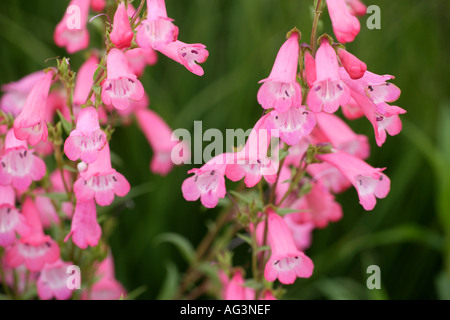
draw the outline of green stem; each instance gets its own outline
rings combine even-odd
[[[320,16],[322,12],[322,0],[318,0],[315,8],[315,12],[312,30],[311,35],[310,46],[311,44],[312,52],[312,53],[314,57],[317,47],[317,31],[318,23],[320,19]]]

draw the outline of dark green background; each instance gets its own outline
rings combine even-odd
[[[367,17],[361,18],[361,32],[347,48],[366,63],[370,71],[380,74],[391,74],[397,78],[393,81],[403,92],[396,104],[409,112],[401,117],[404,129],[398,136],[389,137],[381,149],[376,146],[372,126],[365,118],[350,123],[357,132],[369,135],[372,148],[369,163],[377,167],[387,167],[385,172],[391,179],[391,191],[387,198],[379,201],[373,212],[365,212],[359,204],[356,192],[352,189],[337,197],[344,210],[344,219],[324,229],[314,231],[313,246],[306,252],[316,264],[312,279],[298,281],[288,288],[288,299],[332,299],[345,298],[434,299],[445,296],[437,294],[436,279],[444,267],[443,253],[448,245],[449,224],[444,225],[445,217],[449,217],[450,161],[449,43],[448,39],[450,6],[448,0],[418,1],[405,0],[387,1],[365,0],[365,4],[377,4],[381,9],[381,30],[369,30],[365,23]],[[158,64],[147,69],[142,81],[151,101],[151,108],[160,114],[172,128],[186,128],[192,132],[194,120],[203,120],[203,129],[251,128],[263,111],[256,101],[258,81],[268,76],[278,50],[290,29],[295,26],[304,34],[304,41],[309,42],[312,20],[312,0],[194,0],[186,1],[166,0],[168,13],[180,30],[179,39],[185,42],[205,44],[211,54],[204,65],[205,76],[197,77],[178,64],[161,55]],[[141,132],[134,126],[120,129],[114,134],[111,147],[121,160],[115,163],[115,168],[126,176],[132,186],[140,186],[144,193],[110,211],[116,222],[114,231],[109,240],[116,262],[117,277],[130,292],[144,284],[147,290],[138,298],[153,299],[158,297],[169,261],[174,261],[179,271],[185,271],[186,264],[172,244],[155,244],[155,237],[164,232],[176,232],[190,240],[195,246],[206,232],[206,222],[215,218],[218,210],[204,210],[198,202],[186,202],[181,195],[181,185],[191,166],[177,167],[166,178],[151,174],[148,168],[152,153]],[[62,17],[68,1],[42,0],[1,0],[0,5],[0,84],[15,81],[26,74],[55,64],[44,62],[47,58],[67,55],[64,50],[55,46],[52,39],[54,28]],[[367,277],[366,269],[371,263],[381,267],[382,290],[368,290],[365,285]],[[99,31],[90,25],[91,47],[99,46],[102,40]],[[71,56],[72,66],[76,71],[84,59],[84,52]],[[332,34],[329,18],[325,12],[321,31]]]

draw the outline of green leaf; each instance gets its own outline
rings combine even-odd
[[[251,246],[252,244],[252,240],[250,236],[242,234],[237,234],[237,238],[238,237],[247,243]]]
[[[248,204],[250,204],[254,202],[254,198],[246,194],[239,193],[233,190],[230,191],[230,192],[232,195],[237,197],[243,201]]]
[[[57,113],[59,117],[62,124],[63,128],[67,135],[71,135],[69,134],[71,133],[73,128],[71,123],[67,121],[59,110],[57,110]]]
[[[305,211],[307,210],[292,209],[290,208],[279,208],[278,210],[277,208],[277,213],[282,216],[293,213]]]
[[[167,242],[172,243],[180,252],[187,262],[191,263],[194,261],[195,255],[195,251],[191,243],[184,237],[178,234],[174,233],[164,233],[155,238],[156,243],[160,243]]]
[[[178,288],[179,278],[180,278],[179,273],[174,263],[169,261],[166,265],[167,272],[166,277],[163,283],[160,291],[157,297],[157,300],[169,300],[173,299],[176,292]]]
[[[244,287],[247,287],[252,288],[258,290],[263,288],[263,284],[259,282],[257,282],[253,279],[250,279],[244,282]]]
[[[65,170],[70,171],[68,172],[78,173],[78,171],[74,168],[68,165],[64,165],[63,168]]]
[[[450,300],[450,278],[446,273],[442,272],[436,277],[436,278],[435,282],[437,290],[438,298],[442,300]]]
[[[131,292],[127,295],[126,300],[134,300],[146,291],[147,291],[147,287],[145,286],[140,286]],[[122,295],[123,297],[123,294]]]

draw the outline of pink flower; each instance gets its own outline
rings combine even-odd
[[[28,234],[30,230],[28,225],[26,223],[25,218],[15,207],[15,194],[13,188],[9,186],[4,186],[0,185],[0,246],[7,247],[14,243],[16,239],[16,233],[24,236]]]
[[[191,72],[199,76],[203,76],[204,72],[202,67],[195,63],[204,63],[207,59],[210,53],[206,50],[206,46],[202,44],[188,44],[178,40],[171,42],[166,45],[161,47],[157,50],[177,62],[183,65]]]
[[[308,222],[304,223],[300,222],[296,219],[297,213],[292,214],[284,215],[284,219],[292,234],[293,239],[296,246],[298,250],[303,251],[307,249],[311,246],[312,240],[312,231],[314,230],[315,226],[313,222]]]
[[[168,18],[166,10],[165,1],[163,0],[147,0],[147,17],[137,29],[136,40],[137,44],[142,48],[151,48],[158,50],[169,43],[177,40],[179,29],[172,23],[172,19]]]
[[[66,140],[64,146],[64,151],[68,158],[73,161],[80,159],[87,164],[95,162],[97,160],[98,154],[107,142],[106,139],[106,134],[100,129],[98,118],[98,113],[94,107],[86,107],[79,112],[76,124],[76,129],[74,129]]]
[[[168,125],[154,112],[148,109],[142,109],[135,112],[137,121],[139,126],[146,137],[153,150],[154,154],[150,166],[151,171],[165,176],[172,168],[174,164],[172,157],[172,151],[177,142],[172,139],[172,131]],[[183,153],[180,157],[182,163],[189,154],[184,154],[187,148],[183,148]]]
[[[80,173],[80,176],[74,184],[74,192],[78,201],[85,202],[95,198],[98,205],[103,206],[110,205],[114,199],[114,195],[122,197],[128,193],[130,189],[130,185],[124,176],[111,167],[110,150],[107,142],[98,155],[97,160],[89,165],[87,170]]]
[[[29,225],[31,229],[30,233],[15,242],[12,246],[8,247],[5,255],[7,264],[12,267],[16,267],[24,263],[27,269],[31,271],[39,271],[43,269],[46,263],[51,263],[57,261],[60,256],[60,250],[58,244],[49,236],[44,234],[43,229],[36,206],[31,198],[27,197],[22,206],[22,212],[26,219],[27,224]]]
[[[260,181],[262,176],[270,183],[274,183],[277,176],[278,164],[268,158],[267,153],[271,138],[268,130],[265,129],[265,122],[268,116],[263,116],[255,125],[251,132],[244,148],[240,151],[234,154],[232,163],[229,163],[226,170],[226,174],[227,178],[233,181],[238,181],[245,177],[244,182],[246,186],[250,188],[256,185]]]
[[[54,205],[49,197],[44,196],[40,195],[46,191],[40,188],[34,190],[35,196],[36,194],[35,200],[35,204],[37,209],[39,213],[41,222],[44,228],[48,228],[52,226],[52,225],[56,225],[60,223],[60,219]]]
[[[89,34],[87,28],[87,23],[89,11],[90,0],[71,0],[62,20],[57,25],[53,36],[55,44],[60,47],[65,47],[68,53],[71,54],[87,48],[89,44]]]
[[[145,49],[141,48],[136,48],[134,49],[128,50],[125,54],[132,72],[138,77],[139,77],[143,74],[144,70],[147,65],[154,65],[157,61],[158,57],[156,53],[153,49],[149,48]]]
[[[16,139],[12,128],[7,133],[5,141],[4,151],[0,158],[0,184],[5,185],[12,184],[13,187],[20,191],[24,191],[31,185],[32,181],[39,181],[45,176],[46,168],[44,161],[33,154],[33,150],[29,149],[26,141],[21,141]]]
[[[343,43],[352,42],[360,30],[360,24],[357,18],[352,15],[346,4],[345,0],[327,0],[327,5],[334,32],[339,42]]]
[[[303,137],[309,135],[316,125],[316,119],[313,113],[305,108],[304,106],[293,106],[285,112],[279,112],[275,110],[271,111],[266,121],[266,127],[270,132],[272,136],[279,137],[282,141],[291,146],[298,144]]]
[[[71,236],[73,241],[78,247],[82,249],[86,249],[89,245],[93,247],[97,246],[101,236],[102,231],[100,226],[97,221],[96,208],[94,200],[90,200],[85,202],[77,201],[74,214],[72,219],[71,230],[64,240],[66,242]]]
[[[271,249],[271,255],[266,264],[264,274],[266,280],[272,282],[278,278],[281,283],[286,284],[290,284],[294,283],[297,277],[308,278],[312,275],[314,265],[310,258],[296,248],[292,235],[285,221],[277,214],[271,210],[268,213],[268,237]]]
[[[316,115],[318,125],[316,131],[313,132],[316,143],[330,142],[336,149],[344,151],[362,159],[368,158],[370,153],[370,147],[367,136],[356,134],[344,121],[334,114],[320,113]]]
[[[321,44],[316,54],[316,72],[317,78],[310,90],[307,97],[307,106],[314,112],[321,112],[322,110],[328,113],[332,113],[336,112],[340,105],[344,105],[347,104],[350,98],[350,90],[340,78],[338,61],[335,51],[331,46],[327,38],[323,37],[321,41]]]
[[[90,2],[92,10],[99,12],[103,11],[106,5],[106,0],[90,0]]]
[[[358,79],[362,77],[367,70],[367,65],[352,54],[345,50],[339,47],[338,51],[338,55],[342,65],[352,79]]]
[[[349,103],[341,107],[342,112],[345,117],[350,120],[361,118],[364,114],[360,107],[352,97],[350,97]]]
[[[15,118],[21,111],[30,92],[34,86],[38,81],[44,77],[45,72],[41,70],[30,74],[17,81],[2,85],[2,90],[6,93],[1,97],[0,104],[0,110],[10,114]]]
[[[316,73],[316,67],[315,60],[311,54],[307,49],[304,54],[305,75],[306,80],[309,88],[311,88],[317,78]]]
[[[365,15],[367,12],[367,8],[365,4],[364,4],[359,0],[345,0],[349,8],[351,14],[357,16],[355,15],[361,16]]]
[[[27,140],[30,145],[34,146],[41,141],[47,141],[48,132],[46,122],[46,105],[53,74],[53,72],[47,72],[33,87],[27,98],[24,106],[20,113],[14,121],[14,133],[18,140]]]
[[[321,163],[314,163],[307,166],[307,171],[312,177],[314,181],[317,180],[329,190],[336,194],[341,193],[351,187],[351,182],[335,167],[325,162]]]
[[[82,293],[81,298],[84,300],[88,299],[93,300],[119,300],[121,297],[126,295],[126,290],[115,278],[114,266],[114,262],[112,257],[110,253],[109,253],[106,259],[105,258],[97,268],[95,275],[99,280],[93,284],[90,291]]]
[[[73,264],[70,262],[63,262],[60,258],[55,262],[46,264],[44,268],[40,271],[39,277],[36,284],[39,298],[43,300],[49,300],[53,298],[53,297],[58,300],[68,300],[72,296],[73,290],[68,287],[67,282],[69,278],[70,274],[67,273],[67,268]]]
[[[386,175],[382,173],[383,169],[372,167],[362,160],[344,152],[335,152],[316,156],[319,160],[324,161],[334,166],[351,182],[358,192],[360,203],[366,211],[372,210],[375,206],[376,202],[376,198],[385,198],[389,192],[390,188],[390,180]]]
[[[104,83],[102,89],[102,102],[108,105],[112,104],[116,109],[122,110],[128,108],[131,100],[139,101],[144,95],[144,89],[141,82],[137,78],[135,74],[133,74],[128,64],[127,58],[123,52],[117,49],[113,48],[109,53],[107,57],[107,78]]]
[[[17,267],[13,268],[6,263],[5,259],[0,259],[0,268],[2,268],[4,272],[4,278],[0,277],[0,282],[7,284],[11,288],[16,288],[19,294],[24,294],[26,289],[35,284],[38,276],[40,272],[30,272],[23,264]]]
[[[297,72],[299,49],[299,32],[291,32],[290,36],[287,40],[281,47],[277,55],[276,59],[269,77],[260,81],[263,84],[258,91],[257,96],[258,103],[265,109],[269,109],[273,108],[279,112],[285,112],[293,106],[301,106],[302,97],[301,94],[301,88],[297,81]]]
[[[225,180],[224,175],[230,155],[228,154],[222,154],[213,158],[200,168],[195,168],[187,172],[195,174],[185,180],[182,185],[182,191],[184,198],[188,201],[195,201],[200,198],[203,205],[207,208],[214,208],[218,203],[219,198],[224,198],[226,193]]]
[[[255,300],[255,290],[249,287],[244,287],[244,279],[241,270],[237,269],[228,283],[225,289],[224,300]]]
[[[122,1],[118,7],[114,16],[113,30],[110,34],[111,41],[118,49],[122,49],[130,47],[132,40],[134,36],[134,33],[131,28],[130,21],[128,17],[127,10],[124,3]]]
[[[99,61],[96,55],[91,55],[82,65],[77,73],[76,78],[73,97],[74,113],[76,119],[81,109],[81,106],[86,103],[87,98],[90,91],[93,85],[93,78],[99,64]]]
[[[61,193],[66,192],[64,185],[63,179],[62,177],[63,175],[66,183],[69,188],[73,185],[71,174],[68,170],[63,170],[63,174],[62,176],[61,174],[60,170],[56,170],[51,174],[50,175],[50,180],[53,188],[52,191],[54,192]],[[73,213],[73,207],[72,202],[68,201],[64,202],[62,202],[61,207],[62,212],[66,215],[67,218],[71,218]]]

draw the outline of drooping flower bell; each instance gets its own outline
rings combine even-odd
[[[360,30],[360,25],[359,21],[351,12],[347,6],[345,0],[327,0],[327,5],[334,32],[338,41],[342,43],[352,42]]]
[[[132,40],[134,36],[134,33],[131,28],[130,22],[125,5],[122,1],[118,6],[114,16],[113,26],[113,30],[110,34],[110,40],[118,49],[122,49],[130,47]]]
[[[55,262],[51,263],[47,263],[44,268],[40,271],[39,277],[36,283],[37,291],[39,298],[43,300],[49,300],[53,298],[60,300],[68,300],[72,295],[74,289],[69,288],[67,284],[69,279],[70,273],[67,273],[68,267],[73,264],[70,262],[65,262],[59,259]]]
[[[66,236],[65,241],[72,237],[72,241],[81,249],[86,249],[88,245],[93,247],[97,246],[101,236],[102,231],[100,226],[97,221],[97,218],[95,202],[93,199],[86,201],[77,201],[74,214],[72,220],[70,233]]]

